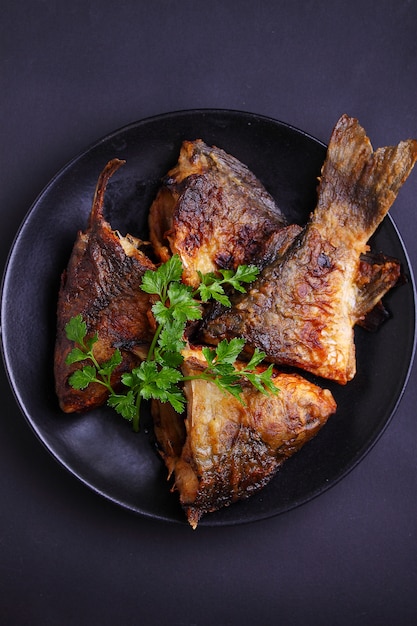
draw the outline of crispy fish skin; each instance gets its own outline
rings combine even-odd
[[[222,392],[214,383],[199,379],[186,382],[187,414],[185,419],[158,402],[154,402],[152,409],[156,436],[170,476],[174,475],[174,490],[178,490],[180,501],[191,527],[195,528],[203,515],[251,495],[267,484],[285,460],[294,454],[307,442],[312,439],[336,410],[336,403],[330,391],[316,386],[297,374],[281,373],[277,371],[273,380],[279,390],[278,394],[263,394],[250,385],[243,389],[243,404],[230,394]],[[206,364],[199,348],[190,348],[185,354],[183,373],[187,376],[197,375]]]
[[[184,281],[194,286],[199,282],[197,271],[210,272],[225,268],[236,268],[239,263],[252,264],[262,269],[282,255],[303,229],[297,224],[287,224],[281,211],[256,177],[236,158],[215,147],[211,148],[201,140],[183,142],[177,164],[167,175],[150,210],[150,238],[161,261],[166,261],[174,252],[179,254],[185,268]],[[360,271],[357,276],[358,296],[357,323],[367,328],[375,328],[388,316],[380,300],[395,283],[393,260],[376,270],[373,258],[368,254],[361,258]],[[366,314],[375,307],[375,311],[370,317]]]
[[[389,317],[389,313],[385,307],[382,300],[383,296],[387,293],[395,286],[405,279],[402,270],[401,263],[396,259],[388,256],[382,253],[374,253],[371,252],[361,255],[359,270],[355,283],[356,290],[355,299],[355,306],[352,317],[356,324],[368,330],[372,331],[377,330],[382,322]]]
[[[122,363],[114,372],[113,383],[117,385],[123,372],[131,370],[139,361],[142,353],[150,343],[153,333],[149,318],[150,298],[140,288],[143,273],[148,269],[154,269],[154,265],[138,247],[142,243],[129,235],[123,237],[112,229],[103,216],[104,196],[108,180],[124,162],[115,158],[107,164],[99,178],[86,231],[78,233],[67,268],[62,274],[57,309],[57,329],[54,360],[55,385],[61,409],[66,413],[86,411],[102,404],[107,398],[107,391],[100,384],[92,383],[84,390],[75,390],[67,383],[71,372],[85,364],[66,365],[65,360],[74,345],[66,338],[65,326],[72,317],[81,314],[87,326],[87,337],[92,337],[97,331],[99,338],[93,350],[98,362],[102,363],[109,359],[117,346],[122,352]]]
[[[353,327],[357,320],[358,284],[361,255],[367,252],[367,242],[388,211],[417,159],[417,140],[404,141],[393,147],[380,148],[374,152],[368,138],[356,119],[343,115],[336,125],[331,137],[319,184],[317,206],[306,226],[284,255],[265,268],[248,293],[236,299],[231,309],[208,321],[202,335],[203,342],[216,343],[224,338],[243,337],[250,351],[257,347],[265,351],[271,362],[289,365],[344,384],[355,376],[356,364]]]
[[[236,269],[238,265],[251,263],[255,257],[262,266],[272,260],[272,251],[282,245],[285,237],[294,237],[296,228],[292,225],[288,227],[284,216],[272,197],[252,172],[236,158],[216,147],[210,147],[201,140],[183,142],[177,164],[167,175],[159,192],[151,207],[149,217],[150,240],[161,261],[166,261],[173,254],[179,254],[184,267],[184,282],[196,286],[199,281],[197,272],[207,273],[223,268]]]

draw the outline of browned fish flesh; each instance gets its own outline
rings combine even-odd
[[[184,267],[184,282],[195,286],[199,282],[197,272],[208,273],[221,268],[236,269],[238,265],[251,263],[255,258],[258,265],[264,265],[271,261],[275,250],[280,248],[287,238],[293,239],[298,231],[297,225],[287,226],[285,217],[272,197],[252,172],[236,158],[216,147],[210,147],[201,140],[183,142],[177,164],[167,175],[150,209],[149,220],[150,240],[160,260],[165,261],[173,254],[179,254]]]
[[[150,210],[150,238],[160,260],[165,261],[174,253],[179,254],[185,269],[183,278],[186,283],[196,286],[199,282],[197,271],[204,273],[226,268],[236,269],[239,264],[253,264],[261,269],[283,255],[286,250],[303,228],[296,224],[287,224],[283,213],[261,183],[248,168],[237,159],[218,148],[208,146],[201,140],[183,142],[176,166],[167,174]],[[362,256],[357,281],[360,286],[361,300],[356,322],[367,328],[385,319],[385,310],[380,301],[382,297],[395,283],[393,271],[393,259],[386,265],[379,263],[378,272],[373,270],[374,262],[370,254]],[[366,313],[376,306],[373,316],[366,317]]]
[[[62,410],[69,413],[88,410],[100,405],[107,400],[107,393],[103,386],[93,382],[84,390],[75,390],[68,383],[68,378],[74,370],[85,363],[80,363],[69,366],[64,362],[73,345],[66,337],[65,326],[72,317],[81,314],[87,325],[88,337],[92,337],[97,331],[99,339],[94,346],[94,354],[100,364],[107,361],[117,347],[122,351],[122,363],[114,373],[113,382],[116,386],[123,372],[131,370],[147,352],[154,332],[149,315],[150,303],[149,296],[140,289],[143,274],[148,269],[154,269],[154,265],[140,248],[142,242],[129,235],[124,236],[113,230],[103,216],[105,190],[109,179],[124,162],[116,159],[109,162],[99,176],[87,229],[78,233],[67,268],[62,274],[57,309],[57,330],[54,363],[54,369],[56,390]]]
[[[276,371],[273,381],[279,390],[278,394],[264,394],[249,385],[243,391],[243,404],[233,396],[220,390],[214,383],[203,380],[193,380],[185,383],[185,393],[187,400],[187,412],[185,420],[166,405],[154,401],[152,409],[156,436],[170,476],[174,478],[174,490],[178,491],[181,504],[192,527],[196,528],[201,516],[251,495],[266,485],[285,461],[316,435],[336,409],[336,403],[330,391],[316,386],[297,374],[280,373]],[[187,377],[198,373],[207,365],[199,348],[191,348],[185,352],[183,372]]]
[[[204,342],[214,343],[237,336],[244,338],[249,351],[257,347],[265,351],[270,361],[303,369],[318,375],[344,384],[355,376],[356,362],[353,327],[357,320],[361,297],[361,255],[368,251],[367,242],[388,211],[417,160],[417,140],[401,141],[398,146],[381,148],[374,151],[365,132],[356,119],[343,115],[336,124],[330,140],[319,184],[317,206],[306,226],[283,255],[264,269],[248,293],[235,299],[233,307],[208,321],[202,336]]]
[[[387,293],[395,286],[405,281],[406,279],[403,273],[401,263],[396,259],[388,256],[382,253],[369,252],[360,256],[360,264],[358,274],[355,281],[356,289],[356,297],[354,310],[352,313],[352,320],[358,325],[370,331],[375,331],[380,327],[381,323],[388,319],[390,315],[383,303],[382,298]]]

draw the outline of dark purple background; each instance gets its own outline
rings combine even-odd
[[[416,368],[393,421],[365,459],[341,482],[308,504],[270,520],[235,527],[190,529],[137,517],[101,499],[56,464],[35,438],[17,407],[3,369],[1,373],[0,468],[0,621],[7,624],[78,625],[90,624],[233,625],[259,624],[412,625],[417,621],[417,463]],[[175,110],[199,108],[224,108],[255,112],[285,121],[326,142],[337,118],[344,112],[359,118],[376,147],[417,135],[417,3],[413,0],[333,2],[302,1],[252,2],[87,1],[59,2],[55,1],[3,2],[0,23],[1,181],[1,270],[18,227],[33,201],[59,169],[98,138],[138,119]],[[417,173],[412,173],[391,213],[406,245],[412,266],[417,269],[416,219]]]

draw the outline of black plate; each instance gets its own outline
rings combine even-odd
[[[107,161],[115,157],[126,159],[127,164],[118,171],[110,183],[106,200],[107,216],[114,228],[140,236],[146,235],[147,212],[161,178],[176,161],[182,140],[200,138],[229,152],[249,166],[276,199],[291,221],[304,222],[315,204],[317,178],[325,156],[326,146],[307,134],[280,122],[248,113],[219,110],[197,110],[157,116],[126,127],[104,138],[71,162],[53,179],[33,205],[22,225],[11,251],[4,278],[1,314],[3,353],[12,388],[23,413],[40,440],[58,461],[90,488],[123,507],[150,517],[185,523],[176,497],[167,486],[165,468],[154,450],[148,414],[143,419],[144,430],[138,435],[109,409],[103,408],[84,416],[69,416],[60,412],[55,395],[52,368],[56,303],[60,275],[68,260],[78,229],[85,228],[98,175]],[[415,347],[415,296],[414,283],[406,252],[392,220],[387,217],[373,239],[373,247],[400,259],[409,278],[408,283],[394,290],[385,301],[393,316],[375,335],[356,329],[358,371],[354,380],[345,387],[330,385],[338,404],[338,410],[318,436],[287,462],[268,486],[250,499],[203,518],[200,525],[220,525],[248,522],[279,514],[305,502],[327,489],[352,469],[377,440],[395,411],[407,381]]]

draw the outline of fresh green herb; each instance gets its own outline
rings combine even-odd
[[[198,274],[201,282],[197,290],[201,298],[202,302],[206,302],[212,298],[218,301],[225,306],[230,306],[230,301],[224,290],[224,285],[228,285],[234,289],[243,293],[246,291],[241,283],[251,283],[255,279],[259,272],[258,267],[251,265],[242,265],[237,268],[236,273],[232,270],[219,270],[218,274],[212,272],[203,275],[199,270]]]
[[[276,393],[277,389],[272,381],[273,367],[271,364],[268,368],[261,372],[256,371],[256,368],[265,357],[266,354],[256,349],[250,361],[246,365],[241,364],[239,368],[236,367],[236,361],[244,347],[245,341],[239,338],[235,338],[229,341],[225,340],[221,341],[216,348],[203,347],[202,351],[208,366],[201,374],[194,376],[184,377],[183,380],[201,379],[206,380],[210,380],[216,384],[219,388],[230,393],[242,402],[242,383],[246,380],[252,384],[255,388],[263,393],[269,392]]]
[[[183,359],[182,350],[186,345],[184,334],[187,323],[202,318],[201,304],[212,298],[229,307],[230,301],[224,287],[246,292],[244,285],[254,280],[259,270],[253,266],[239,266],[236,271],[222,269],[219,273],[199,274],[201,282],[195,290],[181,282],[183,268],[179,255],[175,255],[155,270],[145,271],[141,287],[146,293],[159,297],[152,308],[157,327],[145,361],[128,373],[122,374],[121,380],[126,389],[125,393],[116,393],[111,383],[112,375],[122,361],[122,355],[117,348],[107,362],[99,364],[94,355],[94,345],[98,339],[97,335],[87,338],[87,326],[80,314],[72,318],[66,326],[66,336],[76,344],[65,360],[68,365],[85,361],[85,365],[71,374],[69,382],[73,388],[83,390],[91,383],[103,385],[109,393],[108,403],[121,416],[132,422],[134,431],[139,431],[141,400],[157,399],[163,402],[169,402],[177,412],[182,412],[186,401],[182,389],[182,383],[187,380],[200,379],[213,381],[220,389],[230,393],[241,401],[242,385],[246,380],[262,393],[276,393],[277,389],[272,381],[272,365],[259,373],[256,369],[266,355],[257,349],[248,363],[236,367],[236,362],[245,344],[243,339],[222,340],[216,348],[203,347],[202,352],[208,366],[200,373],[193,376],[184,376],[180,369]]]
[[[116,367],[122,363],[122,357],[120,352],[117,348],[108,361],[100,365],[97,361],[94,355],[93,350],[94,345],[98,340],[97,334],[90,338],[87,338],[87,327],[80,313],[71,319],[68,323],[65,328],[67,338],[77,344],[66,357],[66,364],[68,365],[86,360],[92,362],[81,369],[75,370],[70,377],[69,382],[72,387],[79,390],[85,389],[90,383],[95,382],[105,386],[112,395],[114,392],[111,383],[111,376]]]

